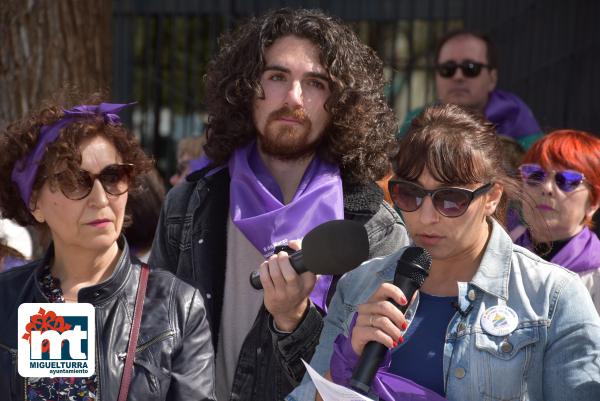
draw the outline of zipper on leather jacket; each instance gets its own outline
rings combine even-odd
[[[174,336],[174,331],[170,330],[170,331],[165,332],[143,344],[136,347],[135,352],[136,354],[145,350],[156,343],[164,340],[170,337]],[[124,360],[126,357],[126,352],[123,352],[118,355],[119,360]]]
[[[173,330],[169,330],[151,339],[145,343],[136,347],[135,354],[142,352],[151,346],[168,338],[173,337],[175,333]],[[151,391],[155,393],[159,390],[159,385],[156,377],[150,372],[146,372],[146,377]],[[123,352],[117,355],[119,360],[125,360],[127,356],[127,352]],[[136,364],[135,360],[133,364]]]
[[[137,347],[136,348],[136,353],[141,352],[158,342],[162,341],[170,337],[174,336],[174,332],[171,330],[160,335],[141,345]]]

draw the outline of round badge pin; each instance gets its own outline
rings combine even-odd
[[[499,305],[488,308],[481,317],[481,327],[489,334],[495,336],[504,336],[509,334],[515,330],[518,324],[519,319],[515,311],[510,307],[503,305]]]

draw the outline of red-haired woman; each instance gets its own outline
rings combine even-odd
[[[553,132],[536,142],[525,155],[520,170],[525,192],[530,195],[531,201],[524,204],[523,211],[525,220],[530,229],[513,230],[513,237],[516,243],[528,247],[545,259],[565,267],[579,274],[590,291],[596,308],[600,311],[600,240],[590,229],[593,216],[600,206],[600,139],[584,132],[572,130],[560,130]]]

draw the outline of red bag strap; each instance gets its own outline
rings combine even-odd
[[[147,264],[143,263],[141,267],[139,283],[137,290],[135,304],[134,308],[133,323],[131,328],[127,350],[125,363],[119,391],[118,401],[126,401],[131,381],[133,364],[140,326],[141,319],[149,272],[149,268]]]

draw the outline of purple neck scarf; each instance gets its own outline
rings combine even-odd
[[[506,135],[516,139],[542,132],[541,129],[528,106],[519,98],[515,95],[505,91],[497,90],[493,90],[490,94],[484,113],[487,119],[496,125],[496,131],[500,134]]]
[[[123,104],[100,103],[99,105],[80,105],[68,110],[64,110],[64,114],[60,119],[49,125],[41,127],[36,146],[32,152],[15,163],[11,175],[11,179],[18,186],[21,197],[28,209],[29,207],[33,186],[38,170],[39,164],[42,160],[47,148],[47,145],[54,142],[58,137],[61,130],[70,124],[76,121],[97,116],[102,116],[107,124],[117,125],[120,124],[120,118],[116,113],[122,109],[135,103]]]
[[[315,157],[307,168],[293,198],[289,204],[283,204],[281,192],[278,185],[261,160],[255,140],[246,146],[236,150],[229,162],[229,170],[231,178],[230,191],[230,214],[233,222],[261,254],[266,258],[272,255],[275,246],[287,244],[289,240],[301,238],[313,228],[327,221],[344,218],[342,183],[338,167]],[[332,280],[332,276],[323,276],[318,281],[311,295],[313,302],[326,312],[326,295]]]
[[[600,241],[596,235],[588,227],[584,227],[582,231],[571,239],[551,260],[551,262],[557,264],[577,273],[581,273],[600,268]],[[528,231],[515,241],[516,244],[523,246],[529,249],[533,249],[533,245]]]

